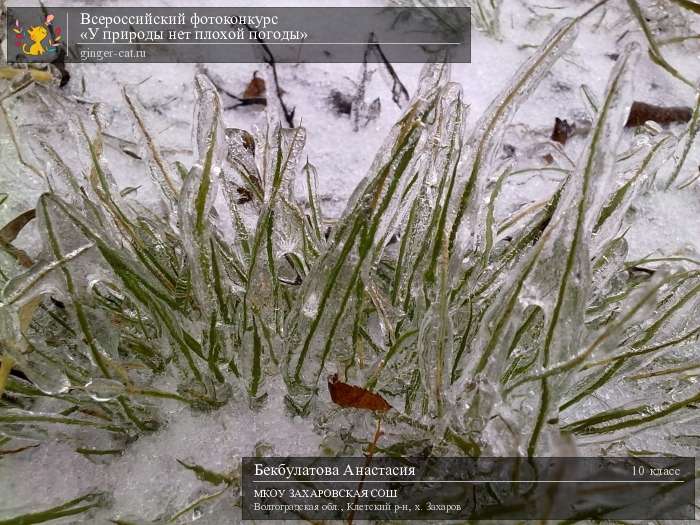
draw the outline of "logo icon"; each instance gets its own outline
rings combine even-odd
[[[18,58],[22,56],[27,59],[32,60],[49,61],[56,57],[62,44],[62,30],[60,26],[53,24],[55,16],[49,13],[42,24],[23,28],[18,18],[12,28],[15,35],[15,45],[18,49]]]

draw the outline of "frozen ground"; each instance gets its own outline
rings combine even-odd
[[[222,473],[236,469],[240,456],[254,454],[257,446],[267,446],[277,455],[319,455],[321,440],[307,421],[291,419],[285,415],[281,396],[270,400],[262,412],[254,413],[234,403],[213,414],[197,415],[182,407],[173,408],[168,426],[159,433],[138,439],[124,455],[111,461],[94,461],[74,453],[73,434],[25,452],[0,459],[0,521],[7,508],[34,507],[60,502],[95,488],[113,492],[115,514],[150,519],[174,512],[211,490],[176,463],[175,458],[190,461]],[[223,89],[241,94],[255,70],[263,72],[271,86],[268,70],[260,64],[159,64],[138,66],[101,65],[68,65],[72,81],[62,90],[68,98],[83,102],[101,102],[113,140],[109,154],[112,172],[121,186],[139,186],[138,199],[150,203],[155,196],[137,161],[120,153],[119,148],[135,136],[131,118],[124,109],[120,86],[134,84],[160,146],[172,151],[172,158],[188,158],[194,74],[203,68]],[[369,168],[374,152],[402,110],[392,102],[389,87],[377,66],[365,99],[381,98],[381,114],[367,126],[356,133],[348,116],[334,114],[327,100],[331,90],[352,91],[362,72],[359,64],[301,64],[279,66],[285,100],[308,130],[306,152],[318,171],[324,210],[330,216],[337,216],[351,192]],[[520,169],[541,164],[537,146],[547,140],[555,117],[581,120],[586,114],[579,87],[585,83],[600,97],[620,46],[631,40],[644,41],[623,0],[615,0],[583,23],[575,47],[561,59],[516,117],[508,138]],[[470,105],[469,125],[474,123],[497,93],[559,20],[582,12],[593,2],[569,0],[504,0],[499,39],[475,31],[472,35],[472,64],[454,65],[451,77],[463,86],[465,99]],[[682,190],[653,191],[638,198],[629,235],[631,260],[652,254],[697,256],[700,251],[700,182]],[[0,211],[0,225],[33,205],[43,185],[20,166],[4,122],[0,122],[0,191],[11,195]],[[658,104],[693,106],[693,91],[658,67],[645,54],[637,69],[634,99]],[[540,201],[552,192],[552,183],[539,174],[511,181],[505,191],[511,196],[498,211],[502,218],[526,204]],[[51,108],[37,111],[20,99],[7,104],[16,126],[24,132],[40,133],[48,121],[54,128],[62,123],[46,120]],[[663,48],[668,59],[695,82],[699,81],[700,43],[691,40],[686,45]],[[253,130],[265,124],[264,112],[255,106],[226,110],[226,126]],[[231,523],[230,513],[222,509],[235,503],[229,498],[208,509],[203,523]],[[415,88],[420,65],[397,65],[395,69],[411,94]],[[683,182],[698,172],[700,149],[695,145],[678,180]],[[566,154],[575,160],[583,139],[574,137],[565,147]],[[698,16],[685,32],[699,33]],[[196,509],[183,518],[195,520],[200,515]],[[685,126],[673,125],[671,130],[680,135]],[[645,449],[644,437],[637,437],[638,449]],[[33,232],[24,233],[24,244],[29,244]],[[79,102],[73,111],[84,111],[87,105]],[[628,142],[633,142],[633,131],[628,131]],[[668,175],[661,169],[659,181]]]

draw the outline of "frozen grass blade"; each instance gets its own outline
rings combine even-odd
[[[579,164],[579,172],[575,178],[570,178],[561,200],[562,226],[573,228],[569,249],[564,251],[566,259],[559,278],[559,290],[551,311],[547,311],[547,327],[542,349],[541,366],[546,369],[554,361],[573,353],[580,342],[580,333],[575,323],[582,325],[583,301],[590,292],[574,281],[574,274],[587,274],[588,257],[584,240],[590,236],[595,218],[599,213],[609,182],[616,146],[627,114],[631,90],[631,70],[638,52],[636,47],[630,46],[622,56],[611,74],[606,95],[598,114],[588,146]],[[528,455],[535,455],[541,431],[552,410],[556,412],[557,408],[551,406],[550,384],[545,377],[541,381],[540,399],[538,414],[528,445]],[[563,309],[569,311],[563,314],[568,318],[565,324],[560,323]],[[563,236],[558,235],[551,238],[558,244]],[[553,221],[560,220],[556,212]],[[551,280],[551,269],[546,272]],[[574,213],[567,212],[571,208],[576,209]],[[570,221],[574,222],[569,226],[563,226]]]
[[[636,171],[610,198],[601,211],[593,230],[596,233],[601,230],[607,221],[613,224],[621,224],[621,217],[627,212],[630,203],[638,192],[639,188],[647,178],[653,179],[655,174],[659,168],[661,163],[666,159],[661,156],[665,153],[664,149],[676,144],[671,135],[665,135],[660,138],[651,148]],[[610,237],[607,235],[600,236],[604,238]]]
[[[125,87],[122,92],[127,105],[133,116],[139,130],[143,136],[145,141],[149,164],[149,171],[166,198],[172,203],[177,202],[177,197],[179,190],[170,171],[146,126],[143,115],[144,111],[137,100],[136,95],[132,93]]]
[[[363,270],[367,271],[381,255],[390,228],[401,205],[403,187],[407,184],[419,160],[414,158],[418,143],[423,139],[423,123],[432,116],[437,91],[445,80],[444,66],[436,65],[424,71],[419,90],[405,116],[392,131],[391,147],[380,151],[373,165],[374,177],[358,189],[356,199],[349,204],[349,210],[335,233],[330,249],[316,264],[313,277],[305,282],[300,305],[295,316],[288,345],[288,379],[291,391],[296,394],[291,402],[305,412],[316,384],[324,368],[333,344],[338,355],[352,354],[352,339],[344,337],[355,322],[344,315],[356,300],[354,294]],[[362,318],[356,309],[355,320]]]
[[[455,183],[455,190],[451,194],[449,203],[450,221],[446,225],[449,230],[449,246],[453,273],[469,251],[474,250],[481,244],[484,233],[474,227],[479,223],[483,209],[480,199],[488,174],[488,168],[494,164],[496,152],[500,149],[503,132],[520,105],[538,84],[556,60],[564,54],[573,43],[576,37],[578,20],[566,20],[553,30],[544,43],[520,69],[504,91],[494,100],[484,116],[477,125],[474,133],[467,143],[467,151],[463,156],[458,172],[461,176]]]
[[[71,516],[75,516],[89,511],[92,509],[105,505],[107,501],[105,493],[91,493],[66,502],[62,504],[43,511],[31,512],[13,517],[7,518],[0,518],[0,525],[29,525],[47,522]],[[6,514],[6,510],[1,514]]]
[[[657,44],[650,27],[639,4],[636,0],[627,0],[630,9],[637,20],[647,40],[649,47],[649,55],[652,61],[664,69],[673,76],[693,89],[698,92],[699,87],[689,80],[684,76],[666,60]]]
[[[697,135],[700,130],[700,92],[696,98],[696,104],[690,121],[688,125],[687,136],[680,157],[673,170],[666,185],[666,189],[670,188],[677,179],[687,160],[689,152],[696,142]],[[679,189],[684,189],[700,178],[700,174],[695,176],[690,177],[688,181],[680,185]]]

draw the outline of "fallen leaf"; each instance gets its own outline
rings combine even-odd
[[[33,262],[29,256],[22,250],[12,245],[12,241],[14,241],[26,224],[35,218],[36,214],[35,210],[31,209],[21,214],[3,227],[0,231],[0,248],[15,258],[23,267],[28,268],[32,266]]]
[[[244,204],[253,200],[253,195],[251,191],[243,187],[236,187],[236,191],[240,196],[237,201],[237,204]]]
[[[253,73],[253,77],[246,88],[241,98],[245,100],[250,100],[265,99],[266,86],[263,78],[258,78],[257,71]]]
[[[343,407],[350,407],[382,412],[387,411],[392,408],[382,397],[363,388],[345,383],[340,381],[337,374],[334,374],[328,378],[328,386],[332,401],[337,404]]]
[[[0,239],[0,249],[4,251],[17,260],[18,263],[25,268],[29,268],[33,266],[33,262],[26,252],[16,247],[10,243],[6,243]]]
[[[0,240],[10,243],[14,240],[27,223],[34,219],[36,215],[35,209],[31,209],[21,214],[4,226],[0,231]]]
[[[250,152],[254,157],[255,153],[255,143],[253,135],[248,132],[244,130],[241,130],[241,137],[243,145],[249,153]]]
[[[42,296],[37,296],[32,299],[21,306],[18,311],[19,317],[20,330],[22,334],[26,334],[27,331],[34,316],[35,311],[39,306],[42,300]]]
[[[563,145],[565,145],[569,138],[574,134],[575,130],[575,124],[569,124],[567,120],[563,119],[555,118],[555,122],[551,137],[551,140],[555,141]]]
[[[625,127],[635,127],[643,125],[646,121],[652,121],[663,125],[676,122],[683,123],[688,122],[692,116],[692,110],[690,107],[680,106],[670,107],[658,106],[642,102],[634,101],[632,105]]]

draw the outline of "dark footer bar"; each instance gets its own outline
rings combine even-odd
[[[242,505],[244,519],[303,520],[424,520],[463,519],[527,520],[531,519],[690,520],[694,518],[695,458],[631,458],[609,457],[587,458],[398,458],[289,458],[243,458]]]

